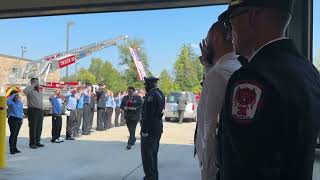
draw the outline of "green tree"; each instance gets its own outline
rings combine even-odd
[[[88,69],[90,73],[94,75],[96,78],[96,80],[98,83],[106,81],[105,80],[103,76],[102,76],[104,61],[100,58],[93,58],[91,61],[91,63],[89,69]]]
[[[98,83],[105,83],[108,89],[113,91],[116,92],[123,91],[127,88],[127,84],[124,78],[120,72],[116,69],[113,66],[109,61],[101,59],[102,58],[93,58],[89,67],[88,72],[92,74],[95,78],[95,82]]]
[[[113,67],[113,66],[109,61],[105,61],[102,67],[102,72],[101,76],[102,76],[103,80],[102,82],[106,84],[107,88],[113,91],[114,92],[124,91],[127,87],[126,81],[125,80],[119,71]]]
[[[129,86],[133,86],[136,88],[143,88],[143,81],[140,81],[139,78],[135,65],[132,60],[130,52],[129,47],[136,49],[138,49],[138,54],[140,58],[143,63],[145,70],[146,71],[148,76],[152,75],[152,74],[149,67],[148,58],[146,52],[146,51],[143,47],[144,40],[142,39],[128,39],[126,44],[123,44],[118,46],[120,62],[120,65],[124,66],[128,67],[127,68],[124,73],[125,79],[127,83]]]
[[[83,68],[81,68],[79,72],[78,80],[82,82],[87,82],[85,83],[89,82],[95,84],[96,84],[96,79],[95,75],[93,75],[90,71]]]
[[[199,74],[197,69],[193,63],[195,63],[195,57],[196,57],[193,51],[190,47],[190,45],[186,45],[184,44],[181,49],[181,51],[174,65],[175,75],[175,84],[177,84],[177,90],[188,91],[192,91],[194,92],[200,89],[199,78]]]
[[[158,83],[160,88],[163,92],[166,97],[170,92],[171,92],[175,90],[174,82],[173,81],[171,77],[170,76],[169,72],[166,69],[161,72],[160,77],[159,83]]]

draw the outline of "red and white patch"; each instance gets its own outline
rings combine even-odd
[[[244,120],[251,120],[254,118],[256,111],[258,107],[262,92],[261,88],[255,83],[245,82],[237,85],[234,89],[232,99],[232,114],[233,118],[239,121]]]

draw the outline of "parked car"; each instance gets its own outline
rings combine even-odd
[[[166,121],[171,121],[169,120],[174,119],[178,118],[178,106],[177,102],[178,98],[182,95],[182,92],[172,92],[167,96],[165,105],[164,116]],[[185,92],[186,94],[187,104],[186,109],[184,115],[184,120],[187,119],[189,119],[195,122],[197,118],[197,102],[195,98],[195,95],[191,92]]]

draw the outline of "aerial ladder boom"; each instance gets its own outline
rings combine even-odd
[[[115,38],[91,44],[78,48],[67,51],[60,53],[56,53],[52,55],[44,57],[44,58],[37,61],[26,64],[23,69],[20,70],[20,72],[15,72],[16,74],[10,76],[9,83],[12,84],[22,83],[23,84],[27,83],[32,77],[37,77],[41,83],[45,84],[47,82],[47,78],[49,73],[49,71],[53,71],[70,65],[74,63],[78,60],[89,56],[93,53],[117,44],[117,42],[122,40],[126,40],[128,36],[119,36]],[[60,62],[65,60],[69,62],[62,66]]]

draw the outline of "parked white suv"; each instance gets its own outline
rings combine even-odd
[[[177,119],[178,117],[178,106],[177,102],[178,98],[182,95],[182,92],[172,92],[167,96],[166,101],[164,115],[166,121],[170,121],[172,119]],[[186,109],[184,115],[184,120],[187,119],[189,119],[195,122],[197,118],[197,103],[194,94],[191,92],[185,92],[186,94],[187,104]]]

